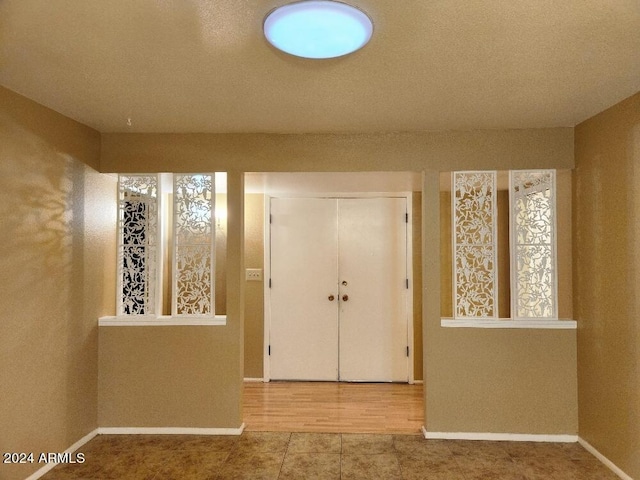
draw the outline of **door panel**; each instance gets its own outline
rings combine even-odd
[[[360,199],[340,199],[338,227],[339,277],[340,299],[348,294],[348,301],[341,300],[339,320],[340,348],[340,379],[348,381],[408,381],[407,335],[406,242],[406,198],[364,198]]]
[[[408,381],[407,334],[408,321],[406,280],[407,276],[406,198],[357,198],[351,199],[309,198],[271,198],[271,280],[270,375],[271,379],[370,381]]]
[[[338,380],[338,337],[337,280],[337,220],[335,200],[308,198],[272,198],[271,203],[271,272],[272,286],[271,290],[270,365],[271,379],[308,380]],[[329,302],[329,295],[333,295],[337,298]]]

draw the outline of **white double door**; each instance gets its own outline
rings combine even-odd
[[[271,270],[269,349],[270,379],[346,381],[408,381],[408,307],[406,198],[272,198],[270,206]]]

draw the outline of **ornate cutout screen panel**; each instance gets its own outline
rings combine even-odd
[[[496,197],[496,171],[482,171],[480,172],[452,172],[452,199],[453,251],[454,260],[453,271],[453,292],[454,314],[456,318],[497,318],[497,256]]]
[[[555,170],[534,170],[530,171],[510,171],[510,226],[512,266],[511,270],[512,316],[520,319],[543,318],[557,318],[556,224],[556,205]]]
[[[118,185],[119,194],[118,207],[118,288],[117,315],[152,315],[157,313],[157,275],[159,247],[157,242],[158,236],[158,179],[156,175],[120,175]]]
[[[215,226],[214,222],[215,200],[214,174],[174,174],[173,216],[174,220],[173,279],[172,314],[180,316],[214,316],[215,242]]]

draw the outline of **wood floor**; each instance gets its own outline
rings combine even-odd
[[[424,422],[423,385],[322,382],[271,382],[269,383],[245,383],[243,408],[246,431],[353,433],[418,434]]]

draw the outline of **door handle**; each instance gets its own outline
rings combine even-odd
[[[346,300],[347,302],[349,298],[348,295],[346,295],[346,294],[342,296],[342,301],[346,302]]]
[[[329,295],[328,298],[329,301],[333,301],[335,298],[335,296],[333,295]]]

